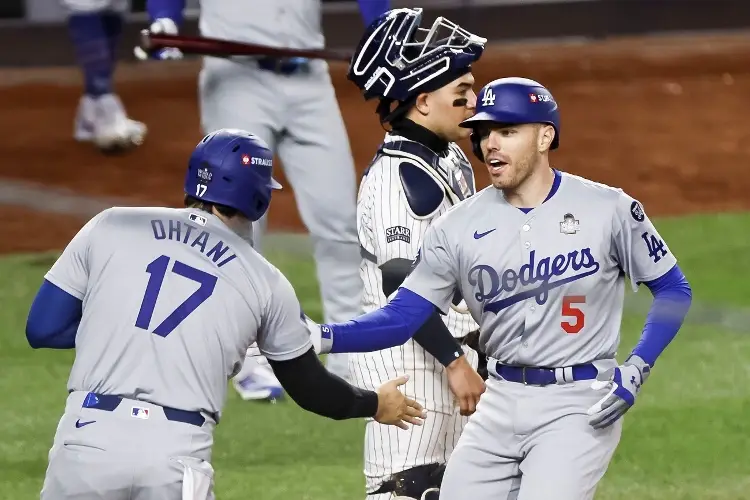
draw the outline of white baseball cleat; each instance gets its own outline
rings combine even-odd
[[[91,143],[101,150],[107,152],[113,152],[126,150],[142,145],[147,134],[147,128],[144,123],[128,118],[123,105],[119,97],[113,94],[106,94],[98,97],[85,95],[80,98],[74,126],[74,137],[77,141]]]

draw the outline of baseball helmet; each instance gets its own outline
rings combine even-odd
[[[272,177],[273,153],[262,139],[246,131],[237,129],[219,129],[205,136],[198,144],[190,157],[185,180],[184,190],[186,194],[202,201],[223,205],[236,209],[252,221],[260,219],[269,207],[272,190],[281,189],[281,185]]]
[[[509,77],[495,80],[484,86],[479,93],[475,115],[463,121],[460,126],[467,128],[472,128],[471,141],[473,152],[480,160],[484,161],[480,146],[481,139],[476,129],[477,125],[489,122],[501,124],[515,124],[538,123],[548,124],[554,127],[555,136],[549,149],[555,149],[559,146],[560,134],[560,119],[557,103],[549,90],[539,83],[531,79],[516,77]]]
[[[438,17],[429,28],[420,28],[423,8],[399,8],[390,10],[376,18],[368,27],[360,41],[350,62],[347,77],[361,89],[366,100],[377,97],[391,101],[406,101],[420,93],[434,91],[470,71],[470,64],[480,58],[487,40],[471,33],[443,17]]]

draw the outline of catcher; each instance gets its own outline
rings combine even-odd
[[[435,37],[416,41],[420,31],[422,9],[393,9],[374,21],[366,31],[353,58],[348,76],[364,93],[365,99],[377,98],[380,123],[390,127],[360,185],[357,209],[358,234],[363,262],[359,270],[364,282],[363,309],[367,312],[383,307],[408,274],[422,241],[423,234],[436,218],[475,192],[474,175],[468,159],[454,141],[468,137],[469,130],[458,126],[462,121],[472,116],[476,105],[471,65],[483,52],[485,40],[465,31],[447,19],[438,18],[429,30]],[[453,369],[457,352],[463,351],[466,360],[476,369],[478,354],[471,346],[478,342],[477,326],[460,297],[456,297],[452,311],[442,317],[436,312],[415,337],[404,345],[376,352],[350,354],[350,374],[355,385],[365,388],[376,388],[392,373],[409,373],[410,379],[405,386],[405,394],[421,403],[432,414],[423,427],[409,429],[408,434],[396,432],[370,418],[366,423],[364,468],[368,500],[391,500],[394,494],[412,498],[437,498],[443,468],[477,400],[466,400],[462,409],[456,407],[446,371]],[[420,342],[420,335],[434,336],[445,329],[448,342],[442,352],[429,353]],[[477,399],[484,389],[483,380],[476,374]],[[438,40],[443,30],[455,33],[450,39]],[[377,78],[377,74],[391,74],[393,79]],[[445,65],[433,62],[447,60]]]

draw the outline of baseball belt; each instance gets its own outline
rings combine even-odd
[[[89,392],[86,396],[82,405],[83,408],[96,409],[106,411],[114,411],[124,399],[118,396],[100,394]],[[201,427],[205,422],[205,418],[199,411],[190,411],[182,410],[160,405],[155,405],[161,407],[167,420],[181,422]],[[211,418],[218,424],[218,415],[214,414],[210,414]]]
[[[558,368],[506,365],[501,363],[493,358],[488,358],[488,372],[494,376],[503,380],[519,383],[526,385],[542,386],[554,384],[563,384],[581,380],[595,380],[598,374],[598,369],[591,363]]]

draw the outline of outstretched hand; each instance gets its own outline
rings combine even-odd
[[[381,424],[392,425],[399,427],[402,429],[408,429],[408,423],[415,425],[422,425],[423,421],[426,417],[426,412],[420,404],[404,395],[399,388],[406,383],[408,379],[408,375],[404,375],[389,381],[380,386],[377,391],[378,399],[378,409],[374,419]]]

